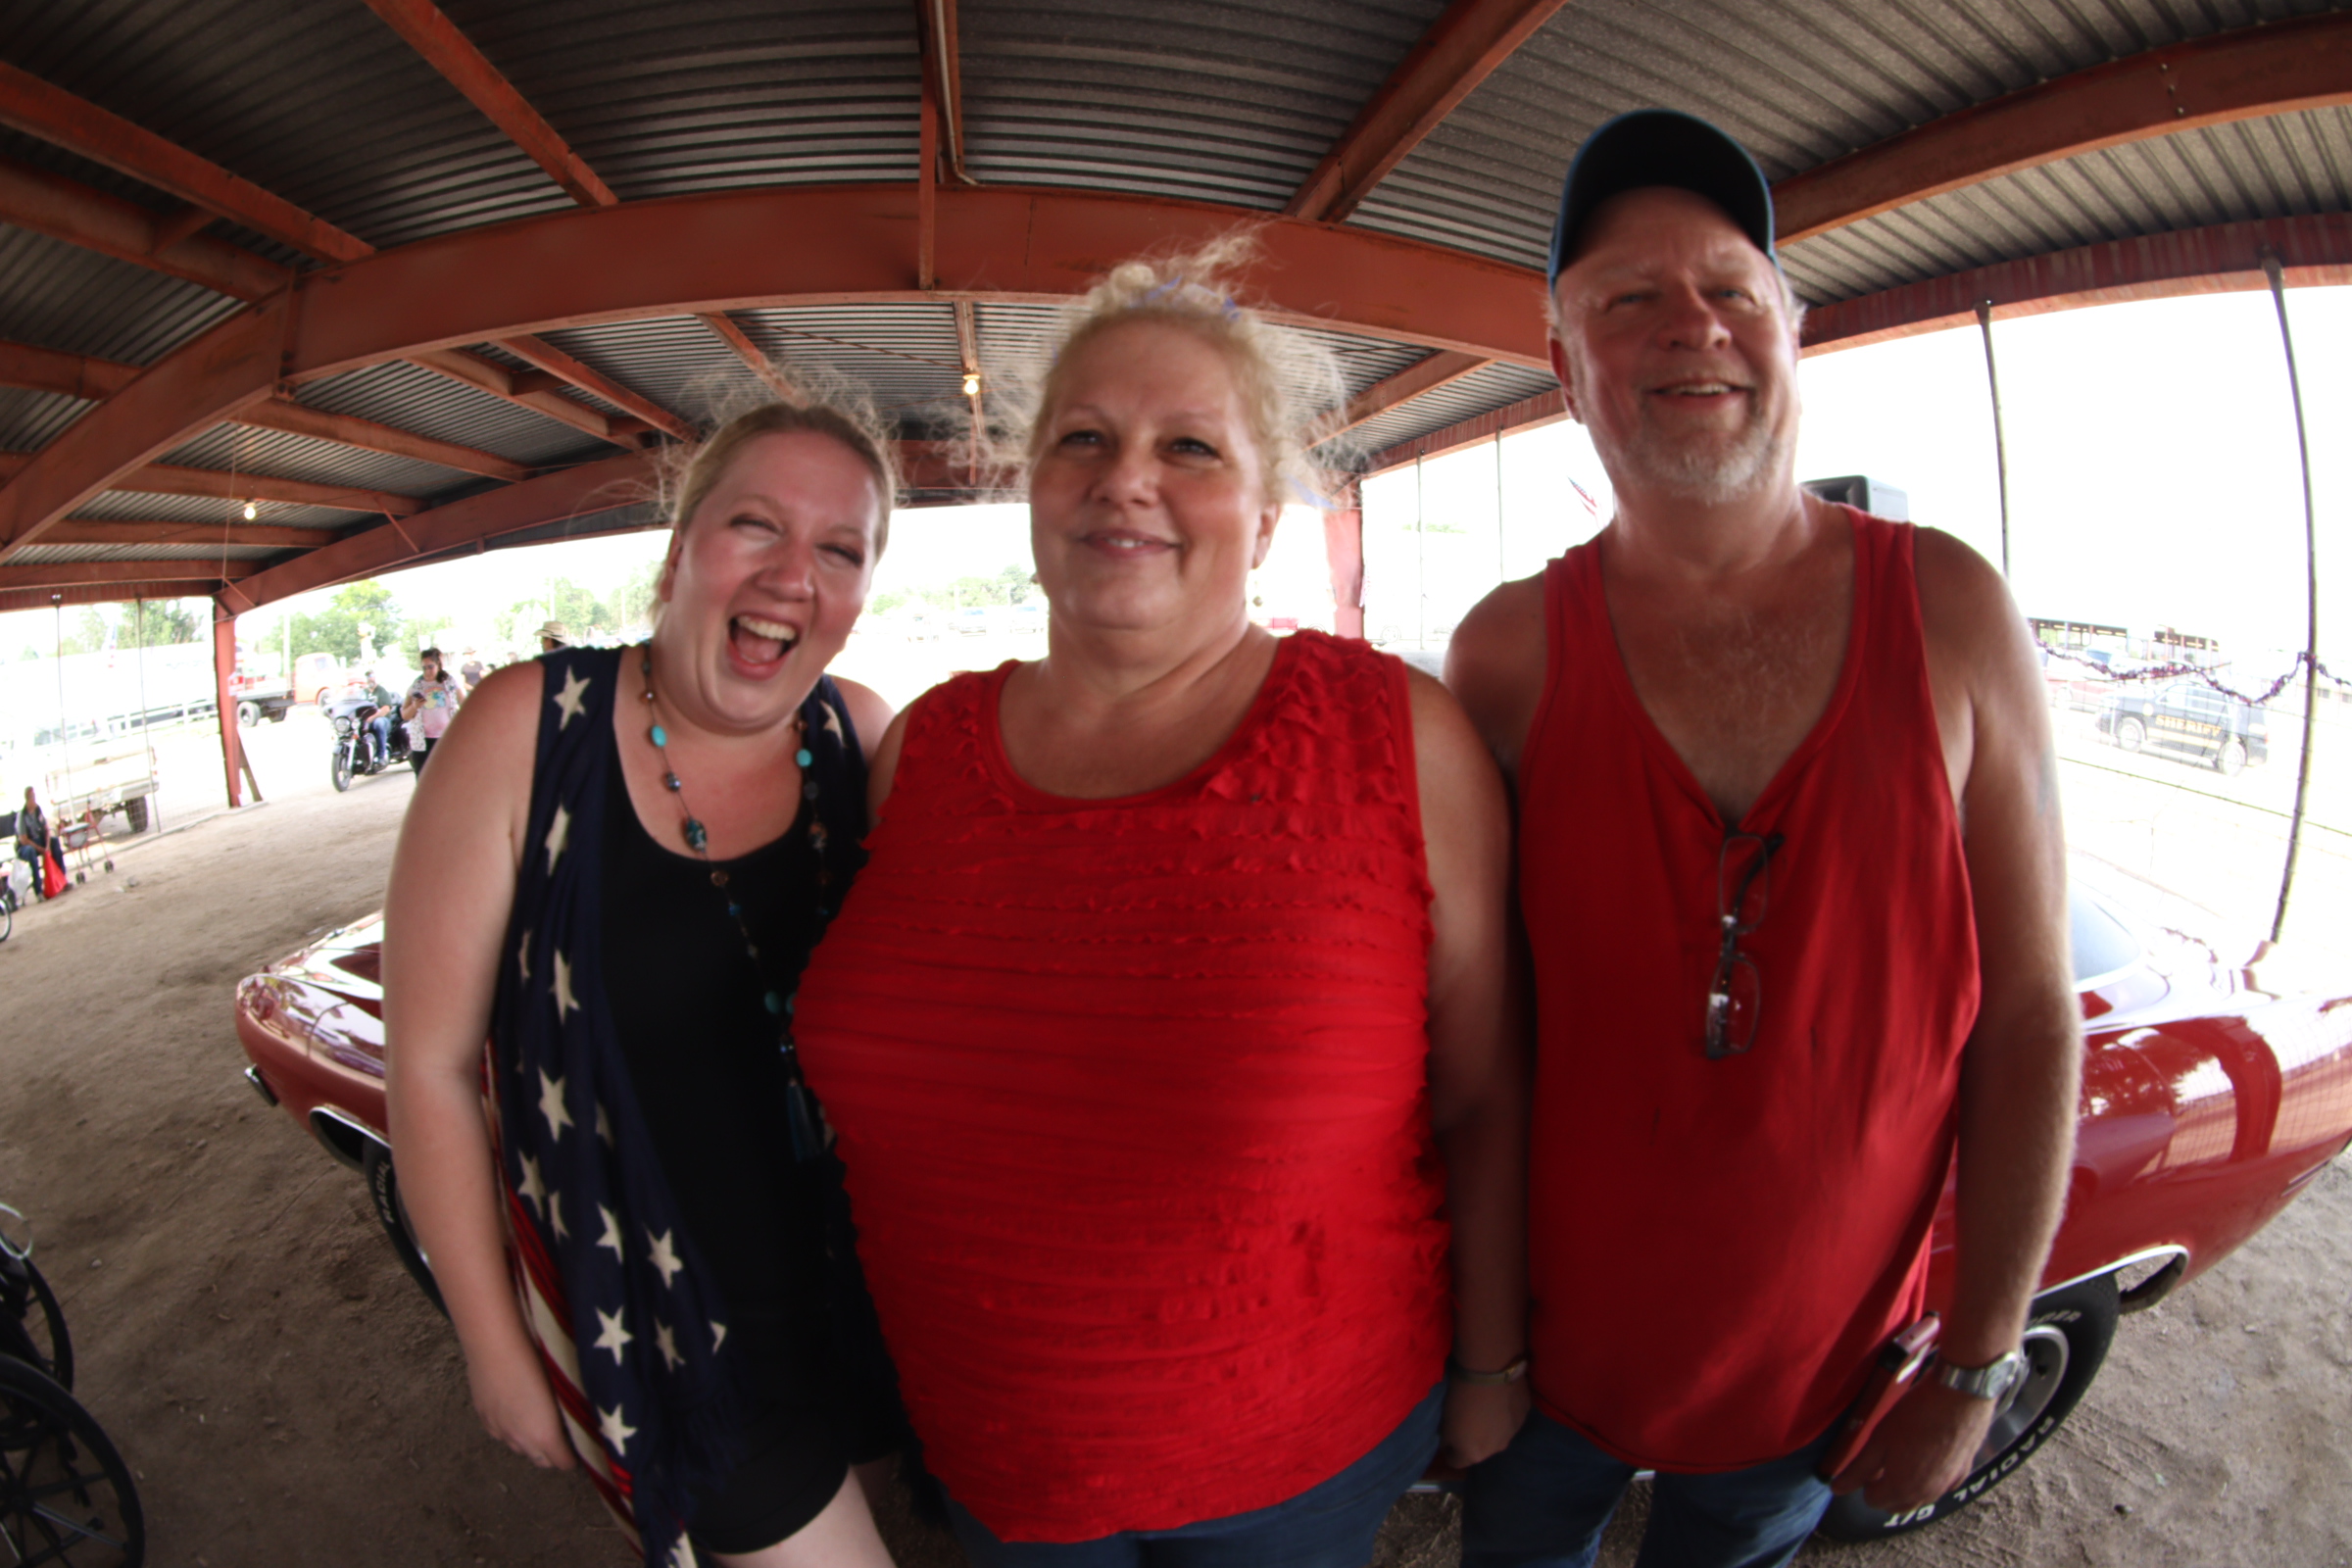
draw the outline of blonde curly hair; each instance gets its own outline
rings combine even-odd
[[[1106,331],[1136,321],[1165,322],[1191,333],[1219,351],[1229,367],[1247,423],[1262,457],[1267,499],[1322,505],[1335,476],[1313,454],[1337,433],[1348,396],[1339,357],[1309,334],[1273,323],[1244,300],[1242,276],[1260,249],[1251,229],[1230,230],[1194,250],[1132,259],[1112,269],[1067,310],[1045,349],[1042,367],[1014,373],[1000,394],[1003,427],[975,433],[983,457],[999,473],[1027,475],[1039,458],[1044,426],[1061,394],[1064,369],[1074,353]]]

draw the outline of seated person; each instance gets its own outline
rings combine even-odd
[[[364,699],[375,707],[375,713],[367,721],[366,730],[373,737],[374,755],[379,758],[388,758],[390,754],[389,739],[393,714],[399,700],[379,682],[372,669],[363,673]]]

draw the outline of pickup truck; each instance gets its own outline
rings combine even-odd
[[[229,678],[229,694],[234,702],[237,721],[241,727],[251,728],[266,718],[272,722],[281,722],[296,700],[293,684],[285,678],[238,671]]]

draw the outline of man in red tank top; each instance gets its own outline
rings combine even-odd
[[[1770,191],[1748,154],[1703,121],[1646,110],[1597,129],[1571,165],[1552,249],[1552,365],[1616,487],[1616,514],[1597,539],[1485,600],[1453,637],[1446,676],[1517,789],[1520,896],[1534,956],[1539,1033],[1531,1183],[1531,1419],[1509,1450],[1472,1472],[1465,1522],[1466,1564],[1586,1564],[1636,1468],[1658,1471],[1642,1563],[1770,1565],[1791,1556],[1832,1497],[1816,1473],[1879,1348],[1923,1311],[1929,1229],[1956,1148],[1959,1256],[1940,1356],[1831,1483],[1891,1512],[1928,1504],[1967,1474],[2007,1382],[2059,1210],[2076,1111],[2079,1027],[2069,976],[2053,753],[2032,642],[1996,572],[1958,541],[1818,501],[1794,483],[1799,310],[1774,258]]]

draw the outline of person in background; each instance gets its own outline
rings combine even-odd
[[[559,620],[551,619],[542,624],[537,633],[542,654],[554,653],[569,646],[569,634],[566,624]]]
[[[362,682],[364,699],[375,707],[376,711],[368,721],[368,727],[375,749],[375,757],[379,762],[389,755],[389,737],[391,725],[401,702],[379,682],[374,671],[370,668],[363,673]]]
[[[35,790],[28,786],[24,791],[23,807],[15,818],[16,856],[31,868],[32,894],[36,899],[45,897],[45,880],[48,868],[47,860],[55,852],[46,818],[37,802]]]
[[[479,685],[485,674],[485,666],[477,652],[471,648],[465,650],[459,673],[468,693]]]
[[[462,1345],[475,1409],[491,1434],[542,1467],[583,1464],[607,1502],[636,1531],[648,1568],[691,1560],[772,1568],[888,1568],[863,1487],[880,1483],[900,1432],[884,1360],[856,1278],[835,1178],[791,1055],[790,1002],[802,966],[863,858],[865,755],[892,715],[873,692],[823,675],[861,611],[896,493],[889,440],[834,407],[772,403],[730,421],[704,443],[676,484],[654,637],[636,648],[564,650],[492,673],[453,726],[403,831],[392,873],[383,952],[390,1126],[405,1200]],[[491,1039],[492,1128],[483,1117],[483,1038]],[[504,1254],[511,1235],[521,1265],[520,1301]]]
[[[420,774],[437,743],[466,696],[459,679],[443,667],[441,650],[427,647],[419,654],[420,673],[412,684],[401,707],[402,722],[418,724],[423,742],[416,763]]]
[[[1501,1448],[1523,1414],[1523,1056],[1506,983],[1507,817],[1499,777],[1458,708],[1436,681],[1364,645],[1306,631],[1280,640],[1250,620],[1248,593],[1287,499],[1314,480],[1303,451],[1342,384],[1327,355],[1229,299],[1241,255],[1235,243],[1184,259],[1119,267],[1078,307],[1056,351],[1024,443],[1037,574],[1052,607],[1045,658],[956,677],[917,700],[879,748],[870,861],[797,998],[798,1036],[844,1158],[867,1274],[916,1431],[967,1555],[983,1568],[1203,1563],[1361,1568],[1389,1507],[1440,1451],[1464,1464]]]
[[[1785,1563],[1841,1490],[1889,1514],[1928,1506],[1968,1475],[2000,1402],[2025,1370],[2020,1342],[2066,1191],[2077,1105],[2081,1020],[2071,979],[2055,759],[2034,643],[1997,571],[1953,537],[1821,501],[1795,482],[1800,310],[1776,264],[1770,189],[1747,152],[1704,121],[1653,109],[1602,124],[1570,165],[1551,247],[1550,352],[1570,416],[1584,424],[1613,483],[1617,511],[1597,538],[1481,601],[1451,639],[1446,678],[1517,787],[1519,898],[1533,956],[1539,1025],[1530,1220],[1534,1414],[1506,1452],[1465,1483],[1464,1562],[1474,1568],[1586,1565],[1636,1470],[1654,1469],[1642,1561],[1718,1568]],[[1884,1347],[1924,1313],[1933,1220],[1956,1159],[1957,1245],[1938,1358],[1849,1457],[1833,1442]]]

